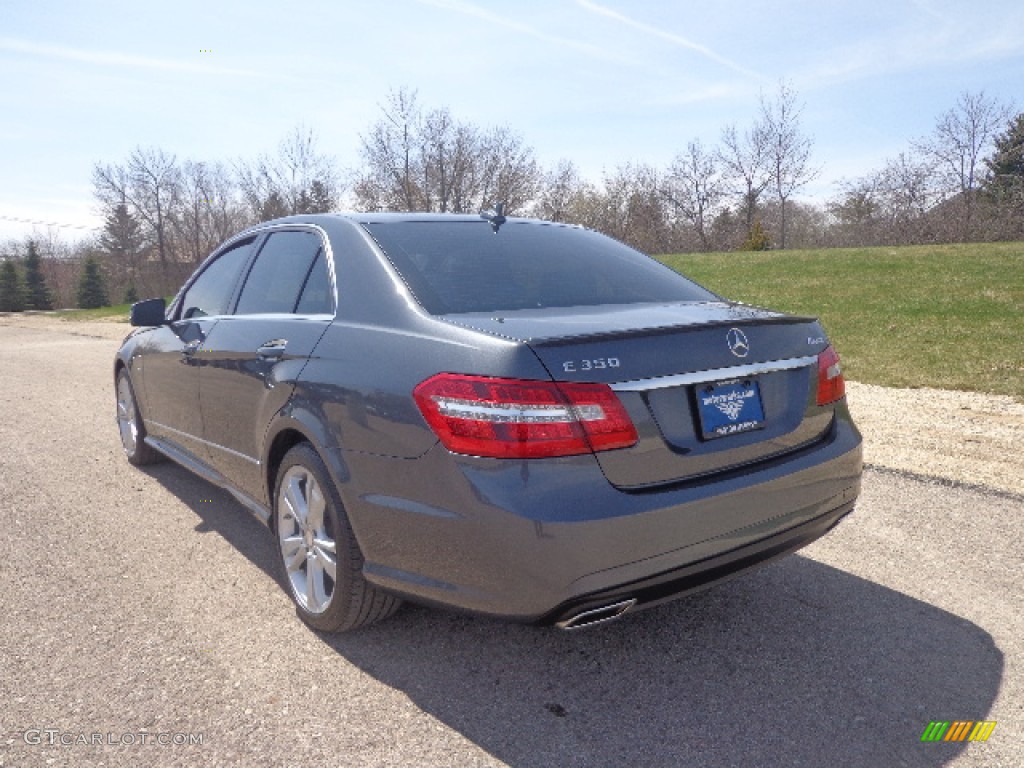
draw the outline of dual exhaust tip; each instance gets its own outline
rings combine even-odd
[[[555,623],[557,627],[564,630],[572,630],[590,627],[617,619],[635,606],[638,601],[634,598],[633,598],[586,610],[572,615],[568,618]]]

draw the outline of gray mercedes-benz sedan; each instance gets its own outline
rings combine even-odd
[[[479,215],[330,214],[289,217],[252,227],[226,242],[198,268],[169,305],[157,298],[132,307],[133,330],[117,353],[114,368],[118,427],[127,459],[138,466],[167,456],[230,492],[271,527],[278,544],[282,572],[302,619],[318,630],[343,631],[383,618],[407,599],[512,619],[574,628],[599,623],[715,583],[810,543],[852,510],[861,485],[861,439],[847,409],[839,358],[816,320],[730,302],[615,240],[577,226],[503,217],[499,212]]]

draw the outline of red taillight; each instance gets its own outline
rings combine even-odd
[[[826,405],[841,399],[845,394],[845,384],[840,365],[840,357],[830,345],[818,355],[818,378],[817,401],[818,406]]]
[[[458,453],[497,458],[534,458],[572,455],[632,446],[637,440],[636,429],[617,396],[608,385],[494,378],[451,374],[439,374],[419,384],[414,391],[414,398],[428,423],[448,450]]]

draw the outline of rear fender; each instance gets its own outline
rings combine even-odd
[[[323,460],[339,493],[350,480],[350,471],[342,456],[342,452],[336,448],[331,447],[331,440],[323,424],[312,411],[293,400],[288,403],[276,416],[269,427],[265,436],[262,460],[262,464],[265,469],[264,485],[267,507],[273,507],[274,484],[276,480],[276,467],[281,457],[274,455],[274,447],[279,437],[289,432],[299,434],[305,441],[310,443]]]

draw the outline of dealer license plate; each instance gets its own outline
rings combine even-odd
[[[697,385],[696,394],[703,439],[712,439],[762,428],[765,421],[758,382],[751,379],[744,379]]]

